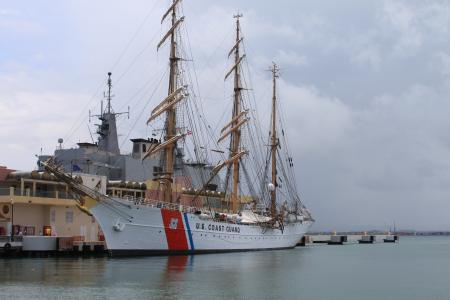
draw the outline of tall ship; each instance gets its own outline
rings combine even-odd
[[[111,255],[192,254],[199,253],[283,249],[294,248],[315,221],[300,200],[296,186],[292,158],[289,154],[285,131],[280,124],[277,93],[278,66],[274,63],[270,70],[272,75],[272,97],[269,135],[264,138],[254,107],[245,101],[242,73],[245,56],[242,52],[243,39],[240,24],[241,15],[236,15],[236,38],[228,56],[233,58],[232,68],[225,74],[225,80],[233,79],[233,89],[231,117],[222,129],[218,138],[203,123],[200,105],[191,92],[190,80],[184,77],[186,73],[183,55],[187,52],[182,43],[180,29],[185,17],[179,17],[181,0],[174,0],[163,16],[161,22],[168,22],[169,29],[157,46],[158,50],[165,45],[169,48],[168,96],[151,111],[147,124],[162,124],[161,136],[158,142],[151,143],[142,156],[142,160],[159,158],[159,165],[153,168],[153,181],[158,188],[142,198],[130,197],[126,199],[104,194],[95,187],[88,187],[58,164],[52,157],[42,162],[43,167],[69,186],[79,202],[79,208],[95,217],[103,232],[107,248]],[[220,156],[220,160],[198,179],[203,183],[195,188],[189,175],[184,173],[179,161],[182,156],[182,165],[198,165],[203,168],[212,155]],[[184,153],[192,153],[192,160],[184,159]]]

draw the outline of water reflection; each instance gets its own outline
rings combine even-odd
[[[134,298],[158,298],[171,299],[186,298],[209,299],[218,297],[245,298],[256,295],[268,300],[268,296],[275,296],[281,286],[285,286],[287,269],[292,269],[293,265],[301,266],[301,253],[294,251],[276,251],[202,255],[194,256],[180,256],[114,259],[108,258],[79,258],[7,259],[0,260],[0,298],[18,294],[16,290],[21,290],[20,295],[41,299],[54,298],[80,298],[95,295],[101,298],[115,299]]]
[[[175,273],[177,274],[183,272],[188,264],[189,260],[192,267],[193,260],[193,256],[171,256],[167,258],[167,262],[166,275],[167,273],[170,277],[170,274]]]
[[[0,282],[8,282],[12,283],[16,282],[42,284],[53,284],[57,285],[63,283],[75,284],[75,285],[91,283],[97,279],[99,274],[103,274],[105,272],[107,260],[103,258],[92,258],[84,259],[80,258],[76,259],[70,258],[25,258],[21,259],[0,259]]]
[[[449,247],[450,243],[447,237],[436,238],[405,238],[398,244],[388,245],[380,243],[365,247],[354,245],[338,247],[318,246],[282,251],[277,251],[161,257],[115,259],[103,258],[81,259],[59,258],[31,259],[0,259],[0,299],[196,299],[350,299],[406,299],[410,300],[433,299],[448,299],[450,271]]]

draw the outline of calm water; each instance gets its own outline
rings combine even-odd
[[[402,238],[398,244],[353,245],[337,246],[318,245],[290,250],[246,253],[201,255],[188,257],[160,257],[125,259],[98,258],[94,259],[0,259],[0,299],[378,299],[450,299],[450,237],[422,237],[418,238]]]

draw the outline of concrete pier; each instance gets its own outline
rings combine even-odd
[[[398,235],[392,235],[388,234],[384,235],[376,234],[369,235],[363,234],[313,234],[311,235],[307,235],[306,238],[309,242],[309,244],[322,244],[335,245],[356,244],[360,243],[364,244],[379,243],[394,243],[399,240]]]
[[[0,254],[4,256],[14,256],[37,257],[60,256],[74,256],[97,255],[102,255],[107,254],[104,241],[81,241],[73,237],[57,237],[35,236],[23,236],[19,237],[14,237],[13,240],[9,237],[2,237],[0,240]]]
[[[330,245],[343,245],[346,241],[347,243],[347,236],[345,235],[332,235],[328,241],[327,244]]]
[[[376,236],[372,235],[363,235],[358,241],[359,244],[373,244],[376,240]]]
[[[389,235],[387,236],[383,239],[384,244],[385,243],[394,243],[398,241],[399,239],[400,238],[396,235]]]

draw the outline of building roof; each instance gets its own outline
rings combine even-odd
[[[8,168],[4,166],[0,166],[0,181],[5,181],[9,173],[13,172],[15,170],[9,169]]]
[[[85,142],[81,142],[76,144],[80,147],[97,147],[98,145],[93,143]]]

